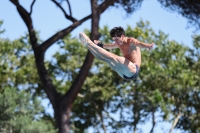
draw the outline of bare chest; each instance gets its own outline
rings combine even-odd
[[[127,43],[127,44],[120,45],[119,47],[124,56],[131,55],[135,50],[136,52],[136,47],[132,44],[131,43]]]

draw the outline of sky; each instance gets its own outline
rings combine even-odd
[[[108,9],[101,15],[100,22],[100,28],[106,25],[110,28],[117,26],[121,26],[125,28],[129,25],[132,27],[135,27],[137,22],[141,20],[148,21],[150,22],[150,26],[157,32],[160,30],[169,35],[169,39],[174,40],[185,45],[190,46],[192,45],[192,36],[194,33],[195,27],[187,28],[187,19],[182,17],[181,15],[171,11],[167,11],[161,7],[160,3],[155,0],[145,0],[142,4],[141,8],[132,14],[127,17],[125,11],[121,8],[117,9],[113,7]],[[35,30],[40,31],[40,36],[42,40],[46,40],[58,31],[63,29],[71,25],[72,23],[66,19],[61,11],[49,0],[41,0],[36,2],[33,8],[32,19]],[[16,10],[15,6],[11,2],[7,0],[1,0],[0,5],[0,20],[4,21],[2,28],[6,30],[4,34],[0,36],[2,38],[7,38],[13,40],[18,38],[26,34],[27,29],[24,23]],[[91,14],[90,0],[69,0],[71,4],[72,14],[75,18],[80,19],[90,14]],[[83,31],[85,28],[90,29],[91,27],[91,22],[89,19],[71,33],[73,36],[78,37],[78,33]],[[50,59],[53,52],[57,49],[56,45],[52,45],[45,55],[45,59]],[[162,128],[167,131],[168,131],[171,124],[164,123],[156,126],[156,131],[160,131]],[[22,5],[25,6],[28,11],[30,11],[30,5],[33,0],[19,0]],[[142,126],[143,132],[149,132],[151,125],[147,124],[144,129]],[[47,102],[43,102],[44,106],[49,109],[49,113],[52,113],[51,107],[47,107]],[[172,133],[179,133],[179,130],[176,130]],[[66,3],[65,5],[65,9],[68,9]],[[69,12],[68,10],[65,11]]]

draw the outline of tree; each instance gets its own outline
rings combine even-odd
[[[111,100],[112,96],[116,94],[116,86],[123,83],[123,79],[117,75],[117,73],[111,70],[108,65],[100,61],[95,59],[91,68],[89,72],[88,77],[79,93],[77,98],[73,105],[71,121],[72,125],[72,129],[76,132],[84,132],[89,126],[93,126],[96,128],[107,127],[104,123],[104,118],[103,113],[107,112],[104,106],[108,106],[108,101]],[[48,63],[47,67],[50,72],[48,73],[53,73],[52,78],[54,83],[57,87],[60,93],[64,93],[65,91],[69,90],[69,86],[71,86],[72,82],[78,74],[81,68],[82,63],[84,60],[84,56],[88,50],[81,45],[77,38],[73,38],[69,35],[64,38],[59,42],[60,48],[59,52],[54,55],[52,59],[52,62]],[[102,33],[106,31],[101,32],[101,37],[108,41],[111,41],[108,35],[108,28],[106,29],[107,36]],[[88,29],[84,32],[89,34]],[[97,118],[101,118],[100,120]],[[104,129],[105,131],[108,129]],[[118,52],[119,54],[119,49]]]
[[[28,93],[24,91],[18,92],[16,88],[9,88],[5,87],[4,90],[1,90],[0,97],[0,124],[0,132],[3,133],[13,133],[11,132],[20,133],[29,133],[27,132],[36,133],[44,133],[46,132],[51,133],[55,133],[56,131],[53,126],[50,122],[46,120],[42,120],[41,112],[43,112],[44,108],[40,105],[40,101],[39,100],[35,98],[33,99],[31,95]]]
[[[19,90],[22,88],[27,90],[28,91],[32,92],[36,92],[35,95],[40,94],[39,92],[40,88],[41,85],[39,81],[39,77],[36,75],[37,71],[35,68],[33,51],[32,52],[31,47],[28,42],[29,38],[27,36],[19,38],[13,41],[7,40],[9,39],[4,39],[0,38],[0,48],[1,46],[0,53],[0,71],[1,75],[0,82],[0,90],[2,90],[6,87],[14,87],[18,89]]]
[[[189,131],[198,131],[199,122],[194,120],[198,118],[199,102],[198,96],[199,94],[199,76],[194,73],[199,72],[199,36],[194,36],[194,43],[195,49],[189,49],[182,44],[178,44],[177,42],[168,40],[167,35],[160,31],[158,35],[150,27],[148,22],[139,21],[136,28],[128,27],[126,30],[127,36],[134,36],[138,39],[143,41],[154,42],[157,44],[156,49],[149,53],[144,51],[143,54],[143,61],[140,74],[141,79],[138,85],[131,81],[127,81],[122,79],[104,63],[98,60],[94,60],[94,62],[86,80],[74,103],[70,122],[73,130],[76,132],[84,132],[89,126],[93,126],[96,132],[103,130],[106,132],[116,132],[122,130],[127,130],[129,133],[132,129],[136,132],[139,130],[138,125],[152,119],[152,127],[151,131],[152,133],[157,123],[155,113],[161,110],[161,118],[165,121],[174,121],[171,131],[175,128],[174,127]],[[51,78],[59,93],[62,94],[69,90],[73,80],[75,79],[79,72],[86,53],[87,49],[80,44],[76,38],[72,38],[70,34],[59,41],[60,50],[54,56],[51,62],[46,62],[45,65]],[[22,75],[26,72],[31,73],[31,77],[24,77],[28,79],[37,76],[36,72],[32,69],[28,71],[25,66],[33,65],[33,56],[32,52],[26,54],[26,58],[25,62],[23,52],[29,51],[30,45],[27,44],[27,39],[23,38],[24,39],[15,40],[14,43],[7,40],[1,43],[2,51],[1,57],[2,61],[1,65],[8,69],[5,74],[9,75],[9,73],[13,75],[8,82],[4,80],[0,83],[9,86],[13,85],[22,88],[18,85],[28,86],[27,85],[23,77],[18,75]],[[108,26],[103,28],[98,31],[101,33],[101,40],[105,40],[105,42],[110,42]],[[114,118],[112,113],[115,113],[119,111],[119,118]],[[30,81],[30,86],[35,83],[35,80],[28,80],[28,84]],[[120,54],[119,50],[114,50],[113,53]],[[85,33],[89,34],[91,32],[86,29]],[[6,75],[2,75],[0,79],[4,79]],[[14,84],[17,76],[18,84]],[[188,64],[192,69],[188,69]],[[2,73],[5,69],[1,69]]]
[[[35,91],[39,89],[38,84],[39,79],[36,72],[34,61],[33,53],[32,53],[30,45],[27,45],[28,37],[21,37],[20,39],[12,41],[5,39],[0,38],[0,67],[0,102],[1,100],[0,107],[0,132],[5,133],[16,132],[20,133],[27,132],[39,133],[44,132],[48,132],[55,133],[56,131],[52,122],[45,118],[44,109],[36,96],[41,93]],[[0,34],[3,34],[4,30]],[[32,94],[36,94],[35,96]],[[41,100],[41,94],[40,98]],[[1,23],[0,26],[1,28]]]
[[[193,38],[193,43],[194,49],[190,49],[188,53],[189,54],[186,58],[187,61],[190,67],[191,67],[190,72],[190,76],[187,78],[191,79],[187,81],[187,79],[185,82],[192,85],[192,87],[191,87],[187,85],[187,89],[189,89],[190,93],[187,93],[182,96],[184,97],[180,99],[181,104],[184,103],[187,105],[187,108],[182,107],[184,111],[182,115],[184,117],[181,117],[177,124],[177,128],[180,128],[184,130],[188,130],[190,132],[195,132],[199,133],[200,132],[200,128],[199,126],[200,122],[196,120],[199,119],[200,106],[199,102],[200,98],[199,93],[200,93],[200,89],[199,87],[200,85],[198,80],[200,79],[199,73],[200,71],[200,48],[199,50],[200,42],[200,36],[198,35],[194,35]]]
[[[87,54],[84,63],[81,68],[77,77],[73,80],[73,84],[71,84],[70,88],[63,94],[59,93],[54,85],[49,73],[45,65],[44,59],[44,55],[46,51],[51,45],[55,44],[58,40],[63,38],[67,35],[77,27],[87,20],[91,18],[91,33],[90,37],[92,40],[100,38],[98,32],[100,16],[108,7],[113,6],[117,6],[115,7],[121,6],[128,12],[126,13],[131,13],[140,7],[142,0],[108,0],[104,1],[100,0],[91,0],[91,14],[85,17],[80,20],[78,20],[72,16],[72,13],[70,3],[68,0],[66,1],[69,6],[69,13],[68,15],[59,2],[55,0],[51,1],[56,4],[61,10],[64,14],[67,19],[72,22],[72,25],[58,32],[53,35],[48,39],[42,42],[39,42],[33,25],[31,16],[33,9],[34,3],[37,1],[33,0],[33,1],[30,7],[30,13],[22,6],[18,0],[10,0],[16,7],[20,15],[27,27],[30,41],[34,55],[37,69],[40,79],[42,86],[42,88],[45,92],[53,107],[54,111],[54,116],[56,121],[56,125],[61,133],[69,132],[70,116],[72,105],[77,96],[78,92],[80,91],[83,84],[91,67],[94,58],[89,51]]]
[[[82,90],[80,92],[81,96],[77,98],[73,108],[72,122],[74,123],[74,131],[82,131],[92,125],[96,132],[104,131],[115,132],[126,130],[129,132],[142,130],[138,128],[139,124],[144,123],[150,120],[152,121],[152,127],[149,132],[153,132],[156,125],[159,124],[158,119],[172,123],[172,127],[167,131],[172,132],[174,128],[191,132],[199,131],[198,126],[199,122],[194,119],[198,118],[199,102],[199,82],[200,77],[195,73],[199,71],[198,65],[199,63],[199,50],[197,49],[199,44],[199,37],[195,35],[194,42],[194,46],[197,47],[193,50],[173,40],[169,40],[167,35],[160,31],[157,35],[147,22],[139,21],[136,28],[127,27],[126,32],[127,36],[133,36],[140,40],[150,42],[154,42],[157,44],[155,49],[149,53],[144,51],[142,54],[143,58],[140,76],[140,80],[138,85],[131,81],[122,80],[105,64],[101,61],[98,60],[94,62],[93,70],[88,76]],[[104,27],[100,32],[102,36],[101,40],[105,39],[105,42],[109,42],[109,34],[108,27]],[[75,55],[81,51],[81,50],[67,48],[71,52],[67,51],[68,55],[66,57],[70,57],[69,55]],[[117,113],[118,118],[114,118],[112,113]],[[156,117],[156,112],[159,112],[160,116]],[[119,54],[118,50],[112,52]],[[190,121],[191,126],[187,121]],[[78,51],[73,54],[74,51]],[[188,69],[189,67],[193,69]]]
[[[70,116],[72,105],[85,80],[94,58],[90,52],[87,53],[86,58],[79,73],[68,91],[64,94],[60,94],[57,90],[50,77],[45,66],[44,59],[44,55],[46,51],[49,47],[55,43],[60,39],[67,35],[78,26],[82,24],[85,21],[91,18],[91,35],[90,37],[92,40],[100,38],[98,32],[100,15],[110,6],[113,6],[116,0],[102,1],[95,0],[91,0],[91,14],[85,17],[80,20],[78,20],[72,16],[72,14],[69,1],[66,1],[69,6],[69,13],[68,15],[59,2],[55,0],[51,1],[56,4],[61,10],[64,14],[67,19],[72,22],[72,25],[56,33],[44,42],[39,43],[34,28],[31,16],[35,0],[32,3],[30,7],[30,13],[22,6],[18,0],[10,0],[16,7],[16,8],[27,27],[30,41],[34,53],[37,70],[44,90],[53,107],[54,111],[54,116],[56,121],[56,125],[61,133],[69,132]],[[127,4],[122,1],[117,1],[117,5],[125,4]],[[127,8],[130,5],[126,5]]]
[[[94,132],[114,132],[126,130],[128,132],[142,130],[138,128],[139,124],[152,120],[152,127],[150,132],[153,132],[156,125],[159,124],[158,119],[172,123],[172,128],[168,130],[172,132],[174,128],[178,128],[182,130],[191,131],[199,130],[196,125],[200,124],[193,119],[198,117],[198,107],[199,101],[197,96],[189,95],[195,93],[195,95],[199,95],[199,77],[194,73],[199,71],[197,65],[199,59],[198,50],[193,50],[173,40],[169,40],[167,35],[160,31],[157,35],[154,30],[150,27],[149,22],[140,21],[135,28],[129,26],[126,30],[127,36],[133,36],[140,40],[148,42],[154,42],[157,44],[155,49],[149,53],[145,51],[142,53],[143,57],[142,65],[140,75],[140,80],[138,84],[136,84],[132,81],[127,81],[122,79],[104,63],[98,60],[95,60],[86,80],[73,106],[71,119],[74,132],[82,132],[91,126],[94,127]],[[51,63],[48,67],[51,72],[56,73],[53,77],[60,77],[58,82],[54,79],[55,84],[59,86],[59,90],[67,90],[66,86],[70,86],[72,81],[76,76],[81,66],[80,62],[84,60],[83,56],[86,52],[86,48],[82,47],[76,39],[69,36],[59,43],[60,49],[55,56],[56,63]],[[99,30],[101,36],[101,40],[106,43],[111,42],[111,38],[109,36],[109,28],[105,26],[104,28]],[[198,35],[194,41],[194,46],[198,47]],[[191,120],[191,125],[182,120],[182,118]],[[119,49],[111,51],[116,54],[120,54]],[[190,112],[189,108],[195,108],[195,112]],[[155,115],[158,111],[161,115],[159,118]],[[113,117],[113,113],[117,113],[118,118]],[[188,102],[189,101],[195,101],[195,104]],[[87,29],[85,33],[90,34]],[[189,65],[193,70],[188,69]],[[67,63],[72,64],[66,66]]]
[[[132,111],[133,117],[132,116],[133,122],[129,124],[133,124],[136,122],[135,115],[139,118],[140,122],[144,122],[148,117],[144,118],[146,111],[147,117],[152,111],[152,132],[156,123],[155,112],[159,109],[161,110],[161,114],[163,114],[161,118],[165,121],[169,121],[173,123],[170,132],[176,127],[190,132],[199,131],[198,125],[199,123],[193,117],[197,118],[199,114],[199,95],[199,86],[198,80],[200,77],[196,72],[198,72],[197,66],[199,59],[199,49],[195,48],[197,50],[192,50],[182,44],[179,44],[175,41],[171,41],[167,39],[167,35],[160,31],[160,32],[157,36],[148,26],[141,22],[137,26],[137,28],[133,29],[129,28],[129,32],[127,31],[128,36],[132,36],[139,37],[138,39],[145,41],[155,42],[157,45],[155,49],[150,53],[143,52],[143,61],[140,74],[141,79],[141,83],[131,89],[127,92],[127,96],[124,100],[126,104],[120,103],[126,107],[130,105],[130,108],[134,108],[128,114]],[[178,127],[177,123],[182,119],[190,120],[191,125],[183,121]],[[198,47],[199,43],[198,36],[194,38],[194,46]],[[191,51],[196,52],[188,55]],[[133,113],[139,109],[138,113]],[[133,99],[137,96],[137,100]],[[193,69],[187,69],[191,67]],[[130,96],[132,93],[132,99]],[[189,101],[195,101],[194,103]],[[151,104],[147,104],[148,101]],[[195,110],[191,110],[192,107]],[[126,127],[128,124],[126,121]],[[126,95],[122,94],[124,97]],[[183,128],[186,126],[188,128]]]

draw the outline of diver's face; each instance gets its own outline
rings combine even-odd
[[[119,37],[112,37],[112,40],[116,42],[115,43],[119,44],[123,44],[123,35]]]

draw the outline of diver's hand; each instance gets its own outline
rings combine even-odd
[[[98,40],[94,40],[94,43],[97,44],[101,41]]]
[[[151,43],[148,47],[148,51],[149,51],[154,47],[154,43]]]

